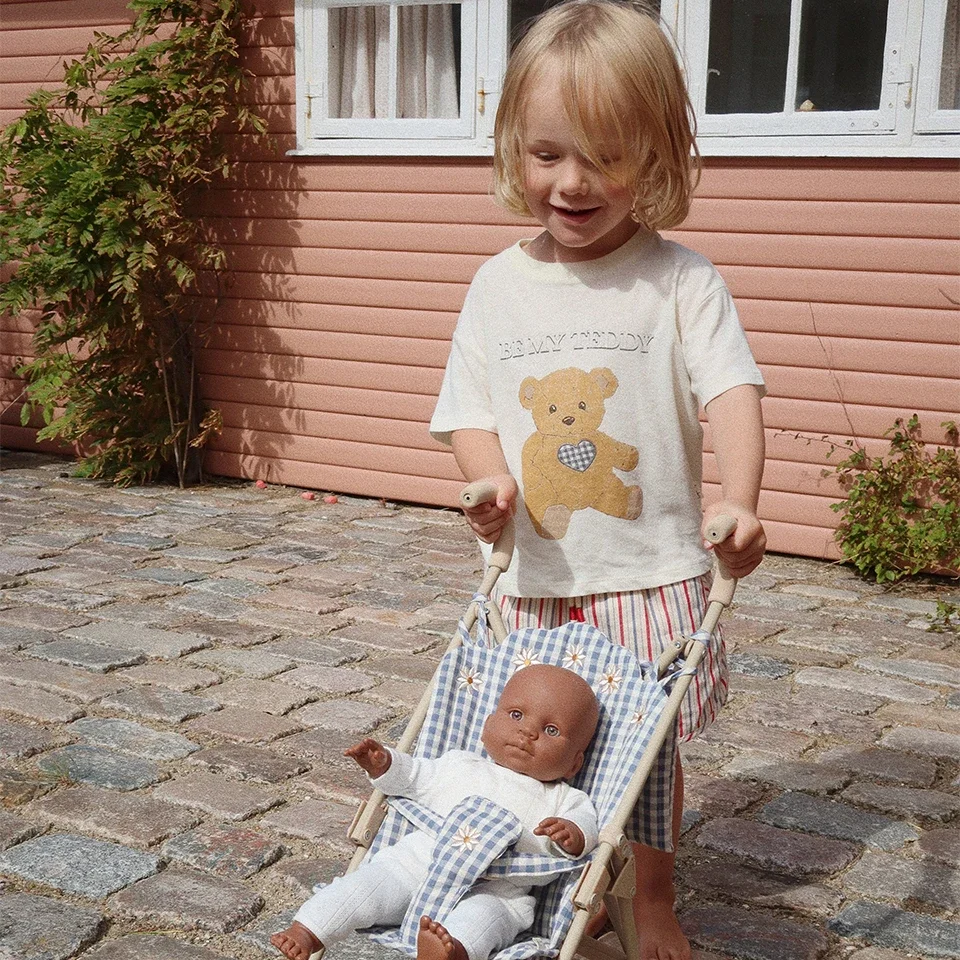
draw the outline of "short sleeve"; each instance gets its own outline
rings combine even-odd
[[[439,442],[450,445],[452,431],[463,429],[478,429],[496,433],[497,429],[492,406],[487,371],[487,355],[484,332],[481,285],[476,278],[469,290],[455,330],[439,396],[429,427],[431,435]]]
[[[766,391],[762,375],[754,359],[729,290],[718,276],[710,289],[690,306],[685,306],[683,299],[678,300],[679,322],[684,360],[689,374],[692,390],[699,403],[704,406],[719,395],[734,387],[746,384],[757,385],[762,397]]]

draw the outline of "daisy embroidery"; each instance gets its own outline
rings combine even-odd
[[[461,851],[471,851],[480,841],[480,836],[476,831],[465,825],[459,829],[451,842],[452,846]]]
[[[463,668],[460,671],[457,681],[458,687],[479,693],[483,683],[482,675],[469,668]]]
[[[585,662],[585,656],[582,646],[571,644],[566,649],[563,664],[566,668],[576,670]]]
[[[641,723],[643,719],[643,715],[641,711],[636,711],[633,715],[631,722],[637,724]]]
[[[602,676],[599,685],[600,693],[613,693],[618,689],[622,682],[622,677],[617,671],[608,671]]]
[[[542,662],[527,648],[522,648],[513,658],[513,662],[517,670]]]

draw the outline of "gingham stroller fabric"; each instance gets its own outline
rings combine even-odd
[[[449,750],[464,749],[483,754],[480,737],[485,719],[494,709],[507,679],[517,670],[536,663],[557,665],[576,671],[595,689],[600,706],[600,723],[583,766],[572,783],[592,798],[601,828],[611,822],[667,702],[665,682],[657,683],[652,665],[640,663],[632,653],[611,643],[601,632],[584,623],[570,623],[554,630],[532,629],[517,631],[496,647],[489,647],[482,622],[475,639],[463,632],[464,645],[446,653],[437,672],[435,690],[413,754],[433,758]],[[524,938],[495,955],[497,960],[517,960],[538,955],[556,957],[573,917],[572,891],[581,872],[577,870],[533,891],[537,899],[535,922]],[[368,858],[415,828],[390,799],[390,809],[370,849]],[[671,735],[661,750],[647,786],[664,793],[670,789],[675,748],[675,738]],[[529,862],[554,858],[521,857],[506,852],[490,869],[486,876],[520,873],[533,876],[547,865]],[[372,937],[415,956],[415,949],[400,941],[396,931],[372,931]],[[666,824],[660,822],[652,835],[643,839],[663,849],[671,848]],[[669,799],[662,794],[652,806],[666,807]]]

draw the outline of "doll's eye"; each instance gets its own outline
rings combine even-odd
[[[509,712],[509,715],[513,720],[518,721],[522,719],[523,715],[520,710],[514,709]]]
[[[545,725],[544,731],[548,737],[556,737],[560,735],[560,731],[559,728],[552,724]]]
[[[557,409],[556,405],[550,404],[548,408],[549,413],[554,414],[552,413],[556,413]]]

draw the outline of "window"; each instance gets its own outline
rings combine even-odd
[[[704,154],[956,156],[960,144],[960,0],[661,0],[659,8],[684,60]],[[298,154],[489,155],[500,83],[510,46],[527,20],[559,0],[296,0]]]

